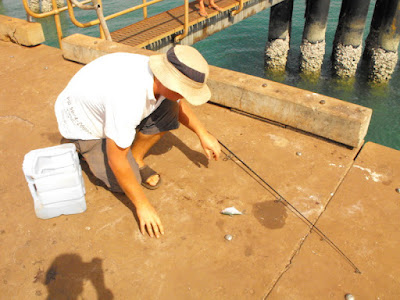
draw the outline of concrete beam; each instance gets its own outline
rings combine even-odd
[[[210,66],[210,74],[208,83],[212,91],[212,102],[237,109],[281,123],[352,147],[358,147],[363,143],[369,124],[372,113],[371,109],[354,104],[271,81],[261,78],[221,68]],[[152,51],[141,49],[78,34],[62,39],[63,55],[67,59],[85,64],[102,55],[109,53],[122,51],[147,55],[152,55],[157,53]]]
[[[261,78],[212,66],[210,77],[208,82],[213,94],[212,101],[222,105],[242,110],[297,129],[307,132],[353,147],[358,147],[363,143],[370,121],[372,113],[371,109],[330,97],[286,85]]]
[[[5,41],[10,41],[20,45],[29,46],[35,46],[44,42],[45,40],[42,27],[40,23],[34,23],[23,20],[2,15],[0,15],[0,40]]]
[[[157,54],[157,52],[140,48],[136,48],[122,44],[101,39],[87,36],[80,34],[74,34],[65,38],[61,42],[61,46],[63,53],[65,59],[81,63],[86,64],[95,59],[101,56],[109,53],[118,52],[123,52],[136,53],[140,54],[147,55]]]

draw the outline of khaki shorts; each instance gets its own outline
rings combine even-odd
[[[106,149],[106,139],[98,139],[94,140],[70,140],[75,144],[78,151],[84,158],[94,176],[101,180],[111,191],[116,192],[123,193],[123,191],[119,185],[108,163],[108,159]],[[176,129],[179,127],[179,103],[165,99],[158,108],[138,125],[137,130],[138,131],[144,134],[151,135]],[[133,157],[131,151],[128,151],[127,158],[134,173],[139,183],[141,183],[141,178],[138,165]]]

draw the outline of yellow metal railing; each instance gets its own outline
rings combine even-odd
[[[147,0],[142,0],[143,3],[110,15],[106,16],[103,15],[102,2],[101,0],[85,0],[81,2],[77,0],[67,0],[67,7],[57,8],[56,0],[52,0],[53,9],[49,12],[35,13],[29,6],[28,0],[22,0],[25,9],[28,15],[35,18],[46,18],[44,17],[54,16],[60,49],[62,46],[61,41],[63,37],[61,23],[59,15],[62,12],[68,10],[69,16],[73,24],[81,28],[86,28],[99,24],[100,36],[103,39],[112,40],[107,26],[106,21],[123,15],[143,8],[143,17],[147,19],[147,7],[162,1],[164,0],[154,0],[147,2]],[[74,7],[78,7],[85,10],[94,9],[96,10],[98,18],[85,23],[81,23],[75,18]],[[188,31],[189,17],[188,18],[189,0],[184,0],[185,4],[185,13],[184,32],[176,37],[175,41],[179,41],[187,35]],[[89,3],[93,5],[85,5]]]
[[[22,0],[25,10],[29,16],[36,18],[43,18],[51,16],[54,16],[57,32],[60,47],[61,47],[62,31],[61,24],[59,16],[60,13],[68,9],[67,8],[67,7],[58,8],[57,5],[56,0],[52,0],[52,4],[53,8],[51,11],[42,13],[36,13],[31,10],[28,3],[28,0]],[[91,2],[91,0],[87,0],[82,2],[82,4],[85,4]]]
[[[73,24],[80,28],[84,28],[96,25],[99,25],[100,35],[102,39],[112,40],[107,25],[106,21],[143,8],[143,16],[145,20],[147,17],[147,7],[162,1],[164,0],[153,0],[146,2],[149,0],[142,0],[142,4],[134,6],[116,13],[106,16],[103,15],[102,0],[85,0],[81,2],[77,0],[67,0],[67,7],[57,8],[56,0],[52,0],[53,9],[51,11],[42,13],[36,13],[32,11],[28,4],[28,0],[22,0],[25,9],[28,15],[35,18],[43,18],[51,16],[54,16],[58,38],[60,49],[62,46],[61,41],[63,37],[60,18],[59,15],[62,11],[68,10],[69,16]],[[78,7],[85,10],[96,10],[97,16],[98,18],[86,23],[81,23],[75,18],[74,7]],[[183,33],[175,37],[175,42],[179,42],[188,34],[189,22],[189,0],[184,0],[184,28]],[[243,10],[243,0],[239,0],[239,6],[237,10],[230,12],[233,17]],[[90,5],[85,5],[89,3],[93,3]]]
[[[146,8],[151,5],[160,2],[164,1],[162,0],[155,0],[148,2],[144,1],[144,3],[124,10],[110,15],[105,17],[104,16],[105,21],[115,18],[134,11],[139,9]],[[83,24],[77,21],[74,14],[71,3],[69,2],[72,0],[67,0],[68,5],[68,9],[70,16],[71,20],[76,26],[84,28],[84,27],[88,27],[99,24],[100,23],[99,19],[96,19],[89,22]],[[147,9],[145,14],[147,18]]]
[[[93,5],[84,5],[79,2],[80,1],[74,0],[67,0],[67,4],[70,18],[74,25],[78,26],[79,27],[86,27],[93,26],[91,25],[85,26],[81,23],[76,20],[73,8],[73,5],[75,5],[81,9],[86,10],[88,10],[95,9],[98,17],[98,23],[93,25],[99,24],[100,36],[103,39],[112,40],[111,36],[109,32],[107,24],[103,14],[102,5],[101,0],[91,0],[91,1]]]
[[[239,0],[239,5],[238,9],[231,12],[231,16],[235,16],[236,15],[243,10],[244,5],[243,4],[243,0]]]
[[[183,33],[177,36],[176,36],[174,41],[177,42],[181,41],[183,38],[187,36],[188,32],[189,24],[189,0],[184,0],[184,29]]]

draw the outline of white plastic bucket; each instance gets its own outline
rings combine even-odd
[[[86,210],[85,191],[81,167],[75,145],[70,143],[60,145],[31,151],[25,155],[23,165],[23,170],[31,193],[34,201],[35,212],[38,218],[47,219],[62,215],[81,213]]]

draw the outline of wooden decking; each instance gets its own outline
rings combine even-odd
[[[142,48],[166,37],[178,33],[184,29],[184,5],[169,10],[136,23],[120,29],[111,33],[113,41],[136,47]],[[206,7],[209,19],[219,14],[233,9],[239,5],[239,2],[234,0],[218,0],[214,2],[222,8],[223,12],[219,12],[211,8]],[[200,16],[197,1],[192,1],[189,5],[189,26],[204,22],[207,18]],[[244,3],[249,2],[245,0]]]

